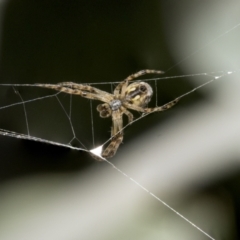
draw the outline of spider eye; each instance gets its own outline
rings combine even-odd
[[[143,92],[145,92],[147,90],[146,86],[142,85],[140,87],[140,91]]]

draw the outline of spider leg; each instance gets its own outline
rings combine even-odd
[[[178,98],[164,105],[159,107],[149,108],[145,108],[144,112],[147,113],[156,112],[163,111],[167,110],[171,108],[175,105],[177,104],[180,99],[179,100]]]
[[[113,99],[112,94],[109,93],[105,91],[103,91],[97,88],[87,85],[79,84],[71,82],[63,82],[59,84],[63,85],[61,86],[69,87],[71,88],[80,90],[85,91],[92,93],[95,93],[99,95],[104,95],[110,99],[108,100],[112,100]]]
[[[123,107],[121,107],[121,111],[128,117],[128,123],[131,123],[133,120],[133,114],[125,108]]]
[[[177,104],[180,99],[181,98],[176,98],[176,99],[162,106],[151,108],[143,108],[135,105],[127,104],[126,102],[125,106],[130,109],[145,113],[147,113],[158,112],[167,110],[171,108],[176,104]]]
[[[130,75],[124,80],[126,81],[130,81],[141,76],[148,74],[163,74],[164,72],[159,70],[155,70],[145,69],[146,70],[137,71],[139,72]]]
[[[164,72],[159,70],[155,70],[145,69],[146,70],[142,70],[136,73],[130,75],[120,83],[118,85],[115,89],[114,91],[114,95],[119,95],[121,89],[121,93],[123,93],[124,95],[126,87],[128,86],[128,82],[134,79],[147,74],[163,74]]]
[[[112,100],[113,98],[112,94],[106,92],[93,87],[87,85],[79,84],[68,82],[62,82],[64,83],[52,84],[35,84],[35,86],[52,89],[57,91],[66,93],[70,94],[79,95],[85,98],[97,100],[99,100],[103,102],[108,102]]]
[[[110,158],[114,156],[120,144],[122,143],[123,139],[122,125],[123,125],[122,116],[122,115],[119,110],[115,110],[117,111],[113,111],[112,115],[113,127],[112,125],[111,136],[112,138],[110,143],[109,144],[104,150],[102,154],[102,157],[106,158]]]

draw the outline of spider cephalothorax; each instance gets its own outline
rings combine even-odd
[[[102,153],[102,157],[109,158],[114,156],[119,146],[122,142],[123,138],[123,122],[122,117],[124,113],[128,118],[129,123],[133,121],[133,114],[127,109],[133,110],[144,113],[148,113],[162,111],[169,109],[177,103],[179,99],[175,99],[175,100],[169,103],[159,107],[147,108],[147,106],[150,101],[153,94],[153,90],[149,84],[145,82],[137,82],[129,84],[129,81],[146,74],[162,74],[162,71],[152,70],[143,70],[129,76],[123,81],[119,83],[112,94],[90,86],[86,85],[69,82],[65,82],[57,84],[36,84],[36,86],[48,88],[63,92],[70,94],[74,94],[79,95],[85,98],[97,100],[104,102],[97,106],[97,110],[102,118],[112,117],[112,121],[113,123],[111,131],[111,140],[108,146],[104,149]]]

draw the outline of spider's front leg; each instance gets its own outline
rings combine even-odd
[[[93,87],[88,85],[79,84],[70,82],[61,82],[63,83],[53,84],[35,84],[35,86],[39,87],[52,89],[57,91],[66,93],[68,94],[79,95],[82,97],[89,99],[98,100],[104,102],[108,102],[112,100],[113,100],[113,98],[112,94],[109,93]]]
[[[123,133],[121,132],[117,134],[113,137],[112,138],[110,143],[104,151],[103,150],[102,157],[109,159],[107,158],[109,158],[113,157],[116,153],[118,149],[120,144],[122,143],[123,139]]]
[[[109,144],[104,150],[102,154],[102,157],[106,158],[110,158],[114,156],[116,153],[120,144],[121,144],[123,140],[122,123],[123,125],[122,116],[120,110],[117,110],[112,112],[112,118],[113,124],[112,128],[111,133],[112,138],[110,143]]]
[[[102,157],[106,158],[110,158],[114,156],[120,144],[122,143],[123,137],[122,125],[123,125],[122,119],[122,115],[125,114],[128,118],[128,123],[131,123],[133,120],[133,116],[128,110],[123,107],[119,107],[119,103],[118,101],[114,101],[114,103],[110,103],[110,105],[106,103],[97,105],[97,110],[102,118],[106,118],[110,116],[112,116],[113,126],[112,125],[111,136],[111,141],[109,145],[105,148],[102,154]],[[111,110],[115,107],[119,108],[116,110]],[[98,160],[102,160],[98,158],[94,156],[92,156]]]

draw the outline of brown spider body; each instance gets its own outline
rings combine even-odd
[[[148,113],[162,111],[169,109],[177,103],[179,99],[175,99],[175,100],[169,103],[159,107],[151,108],[146,107],[150,101],[153,94],[153,90],[149,84],[144,82],[137,82],[129,84],[129,81],[146,74],[162,74],[162,71],[152,70],[143,70],[131,75],[121,82],[117,86],[112,94],[90,86],[69,82],[65,82],[57,84],[36,84],[36,86],[53,89],[59,91],[71,94],[79,95],[85,98],[97,100],[104,102],[104,103],[98,105],[97,110],[102,118],[112,117],[111,141],[108,146],[104,149],[102,153],[102,157],[106,158],[110,158],[114,156],[119,146],[123,140],[123,122],[122,118],[124,113],[128,117],[128,121],[130,124],[133,120],[133,114],[127,109],[133,110],[144,113]]]

